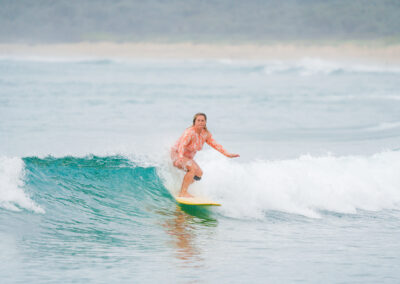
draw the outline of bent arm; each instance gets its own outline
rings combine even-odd
[[[190,142],[192,137],[192,133],[190,131],[186,131],[183,136],[180,144],[178,148],[178,158],[180,159],[184,158],[184,153],[187,146]]]

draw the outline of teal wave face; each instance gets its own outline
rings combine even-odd
[[[42,158],[32,157],[23,158],[25,165],[25,188],[31,192],[35,201],[48,211],[74,218],[82,219],[83,214],[89,219],[95,217],[105,221],[117,218],[127,219],[131,216],[140,216],[145,217],[150,211],[143,209],[147,206],[163,206],[173,201],[158,175],[155,167],[142,167],[121,156],[111,156],[105,157],[89,156],[84,158],[70,157],[57,158],[51,157]]]

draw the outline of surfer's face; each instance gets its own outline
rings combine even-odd
[[[203,129],[206,125],[206,120],[204,116],[200,115],[196,117],[194,126],[197,128]]]

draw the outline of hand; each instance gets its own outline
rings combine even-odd
[[[240,157],[240,155],[238,154],[229,154],[228,156],[229,158],[233,158]]]

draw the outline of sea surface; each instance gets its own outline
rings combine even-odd
[[[400,283],[400,66],[350,61],[329,61],[318,58],[304,58],[290,61],[190,60],[170,60],[1,56],[0,65],[0,283]],[[208,117],[207,125],[216,140],[232,153],[240,153],[240,158],[230,160],[207,145],[195,157],[204,173],[203,179],[190,187],[190,192],[222,203],[222,207],[198,208],[178,206],[172,197],[179,189],[184,174],[171,166],[168,150],[190,124],[196,112],[205,112]]]

